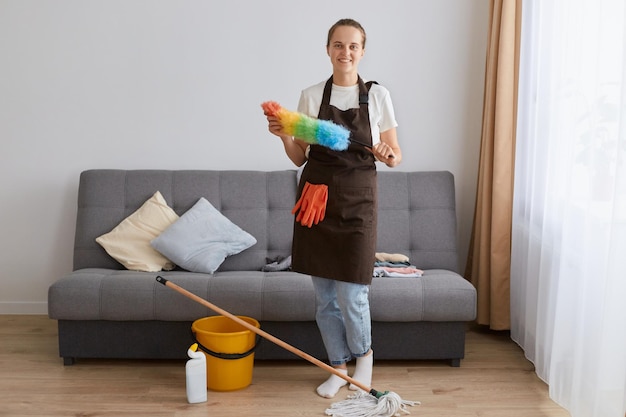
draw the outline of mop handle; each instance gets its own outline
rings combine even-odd
[[[217,313],[234,321],[260,336],[293,353],[319,367],[326,370],[365,391],[375,396],[381,395],[377,391],[344,374],[333,367],[289,344],[264,331],[215,305],[204,299],[192,293],[172,282],[160,276],[156,276],[156,281],[201,304],[207,307]]]

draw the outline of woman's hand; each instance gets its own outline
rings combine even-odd
[[[380,142],[372,147],[372,151],[376,159],[387,164],[388,163],[395,158],[395,155],[392,148],[388,145],[382,142]]]
[[[268,124],[268,128],[269,132],[277,136],[281,137],[286,136],[283,131],[283,128],[278,117],[272,116],[267,116]]]
[[[393,128],[381,133],[380,140],[381,141],[372,147],[372,152],[376,158],[378,160],[390,167],[395,167],[402,161],[402,153],[398,143],[396,129]]]
[[[303,165],[307,159],[305,155],[305,152],[307,144],[304,142],[284,133],[282,125],[278,117],[272,116],[267,116],[269,132],[279,137],[283,143],[285,151],[290,160],[297,166]]]
[[[380,142],[372,147],[372,152],[377,160],[386,164],[387,166],[392,167],[397,166],[400,160],[398,157],[398,151],[394,150],[391,146],[383,142]]]

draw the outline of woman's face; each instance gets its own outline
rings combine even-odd
[[[330,58],[334,72],[345,73],[357,72],[358,68],[358,64],[364,54],[363,42],[362,34],[360,30],[351,26],[339,26],[334,31],[330,40],[327,52]]]

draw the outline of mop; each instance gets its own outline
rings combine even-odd
[[[362,390],[342,401],[333,404],[325,411],[326,415],[336,417],[387,417],[398,416],[410,413],[406,406],[420,405],[420,402],[403,400],[397,393],[387,391],[381,392],[367,386],[337,370],[331,366],[243,320],[238,317],[160,276],[156,276],[156,281],[203,305],[211,310],[236,322],[247,329],[327,371],[338,376]]]

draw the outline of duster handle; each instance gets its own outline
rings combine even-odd
[[[157,276],[156,281],[201,304],[215,312],[236,322],[249,330],[287,350],[317,366],[341,378],[378,398],[380,397],[381,393],[344,374],[333,367],[264,331],[221,308],[194,294],[161,276]]]

